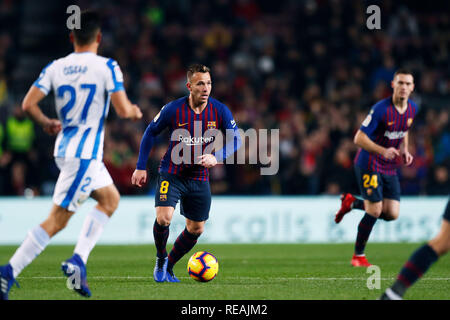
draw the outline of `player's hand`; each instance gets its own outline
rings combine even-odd
[[[403,161],[406,166],[410,166],[412,164],[414,157],[406,150],[405,149],[402,153],[402,155]]]
[[[137,120],[141,119],[143,115],[141,111],[137,105],[135,104],[132,105],[134,113],[134,115],[130,118],[133,120]]]
[[[198,158],[200,162],[199,164],[207,168],[210,168],[216,165],[217,163],[217,159],[211,154],[206,154],[204,155],[198,157]]]
[[[145,170],[140,170],[136,169],[133,174],[131,180],[132,184],[138,186],[138,187],[142,187],[147,181],[147,171]]]
[[[383,155],[386,159],[391,160],[399,156],[400,156],[400,154],[399,150],[398,150],[393,147],[389,147],[391,148],[384,149],[382,156]]]
[[[61,130],[62,129],[62,125],[60,121],[56,119],[49,119],[49,121],[43,126],[43,130],[48,134],[50,135],[54,135],[58,134]]]

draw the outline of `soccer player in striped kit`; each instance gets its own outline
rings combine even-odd
[[[155,137],[167,127],[170,131],[171,140],[167,151],[161,160],[159,168],[159,177],[155,196],[156,218],[153,231],[157,255],[154,271],[154,281],[159,282],[179,282],[173,272],[173,265],[193,248],[204,229],[205,222],[209,217],[211,198],[208,169],[223,161],[240,147],[241,140],[237,126],[230,111],[227,106],[210,96],[212,85],[209,67],[199,64],[189,66],[187,73],[187,88],[191,91],[189,95],[170,102],[163,107],[148,126],[141,141],[139,156],[136,169],[132,176],[132,183],[140,187],[147,181],[147,173],[146,169],[147,161]],[[180,212],[186,219],[186,227],[176,240],[172,250],[167,254],[166,245],[169,234],[169,228],[177,202],[180,201]],[[214,133],[218,131],[227,132],[233,134],[224,147],[210,154],[208,150],[215,139]],[[175,159],[180,152],[174,152],[182,149],[183,159]]]
[[[20,272],[42,252],[55,234],[64,229],[72,215],[89,196],[96,200],[97,204],[85,218],[73,256],[62,263],[61,268],[64,274],[74,281],[72,289],[84,297],[91,297],[91,292],[87,282],[86,262],[91,251],[100,237],[106,224],[118,206],[120,196],[103,162],[103,144],[106,118],[109,110],[110,100],[119,116],[136,120],[143,117],[139,107],[130,102],[124,89],[122,72],[116,61],[96,54],[102,37],[100,15],[93,11],[87,11],[80,14],[81,28],[71,31],[70,38],[74,45],[74,52],[52,62],[45,67],[24,98],[22,107],[34,121],[41,125],[46,133],[57,136],[54,151],[55,161],[60,171],[53,195],[53,205],[47,219],[30,231],[7,265],[0,267],[0,300],[6,300],[10,290]],[[38,104],[52,89],[55,94],[55,105],[58,119],[49,119],[40,109]]]
[[[450,251],[450,197],[444,211],[440,232],[434,238],[414,251],[413,253],[405,263],[397,276],[397,279],[391,287],[387,288],[380,298],[380,300],[401,300],[409,288],[421,278],[438,259]]]
[[[339,223],[345,215],[353,209],[365,210],[365,214],[358,226],[354,254],[351,260],[351,265],[366,267],[370,265],[365,256],[364,250],[373,227],[378,218],[387,221],[396,220],[399,216],[400,200],[400,187],[397,169],[401,162],[408,166],[412,164],[413,157],[408,150],[408,131],[412,124],[417,111],[417,105],[408,98],[414,89],[414,81],[412,73],[405,69],[399,69],[394,75],[391,85],[393,89],[393,93],[391,97],[382,100],[375,104],[354,137],[354,143],[360,147],[354,161],[355,172],[363,200],[359,199],[349,193],[341,194],[341,207],[335,217],[335,222]]]

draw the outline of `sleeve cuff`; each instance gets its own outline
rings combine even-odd
[[[125,89],[123,83],[116,83],[114,88],[108,92],[112,93],[120,91],[124,91]]]
[[[38,81],[36,81],[32,84],[39,89],[46,95],[48,95],[49,91],[49,89],[45,88],[45,87],[38,83]]]
[[[138,162],[136,165],[136,169],[139,170],[146,170],[146,164],[144,164],[144,165]]]

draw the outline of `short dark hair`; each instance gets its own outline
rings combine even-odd
[[[193,64],[189,66],[187,72],[187,79],[189,82],[194,73],[200,72],[203,73],[210,73],[210,69],[204,65],[200,64]]]
[[[410,75],[414,77],[412,71],[406,68],[399,68],[399,70],[398,68],[394,74],[393,78],[395,79],[395,77],[399,74],[403,74]]]
[[[73,29],[73,33],[75,41],[78,45],[86,45],[91,43],[94,41],[97,34],[101,27],[101,20],[100,15],[98,12],[91,10],[86,10],[81,13],[80,20],[81,25],[80,29]]]

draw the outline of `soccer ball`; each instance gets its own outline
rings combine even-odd
[[[213,279],[217,275],[219,266],[218,262],[215,256],[205,251],[199,251],[192,255],[188,263],[187,270],[190,276],[194,279],[201,282],[207,282]]]

